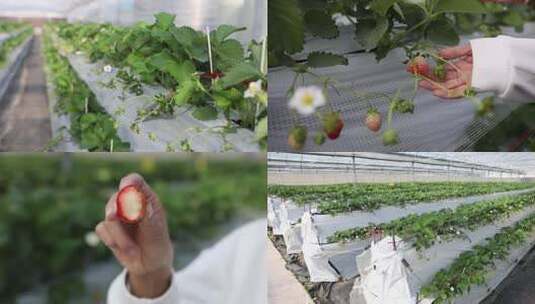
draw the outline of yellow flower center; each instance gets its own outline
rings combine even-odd
[[[313,105],[314,100],[314,96],[310,95],[312,94],[304,94],[301,101],[303,105],[309,107]]]

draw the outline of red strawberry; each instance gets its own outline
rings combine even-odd
[[[125,187],[118,193],[116,201],[116,210],[118,218],[122,221],[126,223],[137,223],[142,220],[146,212],[147,204],[145,195],[141,192],[139,188],[133,185]]]
[[[202,74],[201,75],[202,78],[215,79],[222,78],[220,77],[224,76],[223,72],[219,71],[215,71],[213,72],[206,72]]]
[[[322,119],[323,123],[323,129],[325,133],[329,139],[334,140],[338,138],[344,126],[344,123],[338,112],[330,112],[326,114],[325,114]]]
[[[407,65],[407,71],[412,74],[417,75],[425,75],[423,76],[429,75],[430,68],[429,65],[426,60],[423,56],[417,56],[409,61]]]
[[[377,109],[375,108],[370,108],[368,111],[365,121],[365,123],[368,129],[373,132],[376,132],[380,130],[382,125],[382,119],[381,115]]]
[[[292,128],[289,133],[288,139],[288,143],[291,148],[295,150],[300,150],[303,148],[307,138],[307,129],[303,126],[299,125]]]

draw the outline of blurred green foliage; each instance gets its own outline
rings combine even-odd
[[[129,154],[113,158],[108,155],[60,154],[35,155],[5,154],[0,157],[0,303],[11,303],[16,295],[41,283],[57,282],[51,285],[66,285],[60,279],[83,269],[92,263],[110,257],[110,252],[102,244],[92,248],[85,241],[86,236],[104,216],[104,206],[117,187],[122,177],[131,172],[139,172],[153,188],[166,208],[170,233],[174,239],[179,234],[201,235],[213,232],[217,227],[241,212],[265,212],[266,186],[266,166],[262,159],[249,158],[223,159],[207,158],[201,154],[189,154],[184,158],[160,157],[155,154],[140,154],[136,156]],[[49,289],[48,296],[49,303],[64,303],[59,298],[72,296],[71,288]],[[75,278],[67,280],[74,285],[79,286]]]

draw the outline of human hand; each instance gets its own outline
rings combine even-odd
[[[472,77],[473,60],[472,51],[470,44],[447,48],[444,49],[439,52],[439,56],[443,59],[449,61],[445,65],[446,72],[444,78],[440,81],[434,78],[434,81],[424,80],[420,81],[420,87],[432,91],[434,95],[444,98],[458,98],[463,97],[466,89],[470,88]]]
[[[118,192],[113,194],[106,205],[106,218],[96,226],[96,233],[106,246],[110,248],[119,262],[128,272],[128,280],[133,294],[139,297],[148,298],[154,298],[160,296],[168,289],[173,271],[172,265],[173,257],[173,248],[169,236],[165,212],[157,196],[139,174],[130,174],[122,179],[119,186],[119,190],[134,184],[145,195],[148,206],[148,211],[144,218],[137,224],[125,224],[118,219],[116,213],[116,200]]]

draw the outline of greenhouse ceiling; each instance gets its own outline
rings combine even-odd
[[[32,16],[55,17],[59,17],[63,16],[65,11],[76,1],[52,0],[2,0],[0,3],[0,11],[2,12],[2,16],[14,16],[21,17]]]
[[[282,153],[270,152],[268,159],[273,160],[291,160],[300,161],[304,157],[308,160],[314,161],[319,159],[323,156],[331,156],[335,158],[339,155],[348,156],[354,155],[359,157],[359,164],[380,164],[385,163],[384,160],[392,160],[388,162],[400,160],[409,160],[415,157],[421,157],[424,163],[435,164],[444,164],[444,160],[460,162],[510,170],[519,171],[530,177],[535,177],[535,153],[482,153],[460,152],[436,152],[420,153],[416,152],[410,153],[382,153],[360,152],[319,153]],[[347,162],[347,159],[340,158],[340,162]],[[333,158],[331,162],[337,162]]]
[[[504,168],[520,170],[524,171],[529,177],[535,177],[535,153],[523,152],[525,153],[503,153],[495,152],[475,153],[443,152],[415,152],[411,153],[402,153],[405,154],[418,155],[420,156],[438,158],[461,161],[479,164],[491,166],[495,166]]]

